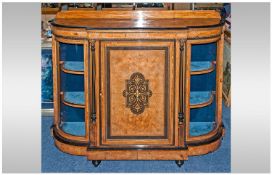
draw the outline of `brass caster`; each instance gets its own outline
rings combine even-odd
[[[94,167],[98,167],[100,165],[101,161],[102,160],[92,160],[92,165],[93,163]]]
[[[176,163],[178,167],[180,167],[184,164],[184,160],[175,160],[175,164]]]

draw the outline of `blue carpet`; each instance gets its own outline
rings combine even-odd
[[[187,172],[230,172],[230,114],[230,108],[223,106],[223,121],[225,126],[226,132],[225,136],[223,140],[220,148],[214,152],[206,155],[190,157],[184,164],[181,168],[178,168],[174,161],[102,161],[99,167],[95,168],[87,158],[83,156],[76,156],[67,154],[60,151],[55,147],[53,140],[50,134],[50,126],[52,125],[53,119],[52,117],[42,117],[42,172],[102,172],[115,173],[120,172],[135,173],[139,172],[146,173]]]

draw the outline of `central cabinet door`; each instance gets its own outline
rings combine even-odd
[[[154,40],[116,41],[113,40],[109,41],[100,41],[100,48],[100,110],[100,144],[106,146],[135,145],[170,146],[174,146],[175,142],[175,115],[174,92],[175,86],[174,82],[175,64],[175,45],[174,41],[168,40]]]

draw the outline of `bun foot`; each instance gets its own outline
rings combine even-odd
[[[102,160],[92,160],[92,165],[93,163],[94,167],[98,167],[100,165],[101,161]]]
[[[184,164],[184,160],[175,160],[175,164],[176,163],[178,167],[180,167]]]

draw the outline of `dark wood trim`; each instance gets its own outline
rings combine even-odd
[[[186,30],[196,28],[212,28],[219,27],[224,25],[224,23],[221,23],[221,22],[215,25],[203,26],[193,26],[181,27],[165,28],[147,27],[140,27],[122,28],[94,28],[83,26],[71,26],[63,25],[55,23],[55,20],[50,21],[50,23],[52,26],[66,28],[79,28],[89,30],[136,30],[134,29],[139,30]]]
[[[98,141],[101,146],[102,144],[102,123],[101,116],[102,110],[101,95],[100,96],[102,89],[101,90],[102,84],[102,80],[101,82],[102,77],[101,74],[102,76],[101,61],[102,57],[101,56],[101,40],[99,40],[99,59],[98,57],[99,63],[99,79],[98,77],[99,85],[99,91],[97,92],[99,96],[99,136]],[[96,137],[98,137],[97,135]]]
[[[184,67],[183,69],[183,62],[184,58],[183,56],[185,48],[184,49],[185,45],[186,40],[185,39],[181,39],[180,42],[180,56],[179,54],[180,60],[180,66],[179,64],[180,69],[179,82],[179,104],[180,102],[179,106],[180,110],[179,108],[179,113],[183,113],[183,107],[184,103],[183,94],[184,90],[183,89],[183,83],[184,85],[183,80],[184,80],[183,77],[183,73],[184,75],[183,71]]]
[[[56,38],[56,41],[61,42],[63,41],[59,41],[57,38],[69,39],[74,40],[81,40],[85,41],[89,39],[87,38],[80,38],[78,37],[64,36],[56,34],[53,32],[52,31],[52,36],[53,34]]]
[[[181,109],[184,117],[183,121],[184,125],[183,123],[184,129],[183,128],[184,136],[184,146],[187,147],[187,143],[186,138],[187,140],[186,131],[187,133],[186,128],[188,127],[186,123],[187,122],[186,113],[186,103],[185,99],[186,95],[185,96],[186,88],[186,58],[187,52],[186,54],[187,50],[186,48],[187,44],[187,40],[186,39],[183,43],[183,46],[182,55],[180,55],[181,62],[182,74],[182,104]]]
[[[197,146],[209,144],[214,142],[221,138],[223,135],[223,133],[224,125],[222,124],[221,128],[217,134],[210,138],[205,140],[191,142],[187,142],[187,144],[185,147],[181,147],[165,148],[161,147],[155,148],[157,147],[151,147],[137,148],[137,145],[134,146],[136,147],[120,147],[122,148],[114,147],[96,147],[90,146],[88,142],[84,142],[67,139],[58,134],[58,133],[56,130],[56,129],[55,125],[50,126],[53,128],[53,137],[59,141],[66,144],[77,146],[88,146],[87,149],[88,151],[95,150],[186,150],[189,148],[186,146]]]
[[[95,68],[95,45],[96,41],[95,40],[91,40],[91,46],[90,44],[91,49],[91,53],[92,61],[90,64],[91,64],[92,77],[89,78],[89,79],[91,78],[92,84],[91,103],[92,103],[91,106],[91,119],[93,123],[96,123],[96,111],[95,106],[96,108],[95,102],[96,104],[95,95],[95,70],[94,72]]]
[[[134,38],[127,39],[121,38],[122,39],[114,38],[102,38],[98,40],[105,42],[103,41],[126,41],[141,42],[150,42],[152,41],[157,42],[155,41],[161,42],[165,41],[166,42],[175,42],[175,39],[165,39],[161,38],[163,39],[155,38],[157,39],[141,38],[142,39]]]
[[[135,145],[132,147],[94,147],[89,145],[87,148],[88,151],[92,151],[93,150],[98,151],[99,149],[99,151],[116,150],[188,150],[188,147],[164,147],[166,148],[159,146],[161,147],[144,147],[144,148],[139,146],[138,148],[137,145]]]
[[[220,38],[217,40],[221,40],[220,39],[221,34],[217,34],[215,35],[211,35],[203,37],[192,37],[184,38],[182,39],[191,40],[208,39],[210,39],[218,37]],[[69,39],[74,40],[92,40],[88,38],[82,38],[67,36],[58,35],[54,33],[53,34],[53,35],[59,38]],[[167,41],[171,41],[175,39],[140,39],[142,41],[146,40],[147,41],[158,40]],[[120,40],[116,38],[111,39],[105,38],[106,39],[101,38],[98,40],[105,41],[113,41]],[[133,39],[120,39],[121,42],[122,41],[133,41],[140,40],[136,38],[131,38]],[[58,42],[57,38],[56,39]],[[59,42],[61,42],[60,40]],[[215,40],[214,42],[216,42]]]

